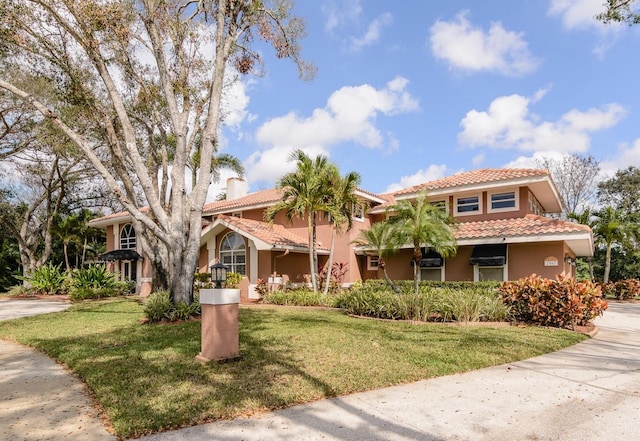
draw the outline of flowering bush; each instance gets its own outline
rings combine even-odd
[[[603,313],[607,308],[607,304],[602,296],[601,287],[589,281],[577,281],[572,278],[559,276],[554,280],[543,278],[534,274],[516,281],[503,283],[499,289],[501,299],[510,309],[513,319],[522,322],[554,327],[571,328],[577,325],[586,325],[589,321]]]

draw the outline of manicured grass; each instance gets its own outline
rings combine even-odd
[[[435,324],[412,324],[350,318],[340,311],[278,307],[240,307],[240,361],[202,365],[194,359],[200,349],[200,321],[163,325],[143,325],[138,322],[143,317],[141,305],[131,299],[113,299],[78,304],[63,312],[0,323],[0,337],[36,347],[68,366],[86,381],[105,410],[117,435],[127,437],[224,418],[230,418],[289,406],[299,403],[505,363],[556,350],[583,340],[582,335],[562,330],[531,327],[500,327],[450,326]]]

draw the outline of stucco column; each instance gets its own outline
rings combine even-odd
[[[240,289],[204,289],[200,291],[201,315],[202,319],[201,332],[201,352],[196,356],[197,360],[205,362],[231,359],[239,357],[239,331],[238,314],[240,298]]]

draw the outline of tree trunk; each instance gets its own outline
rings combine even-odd
[[[68,243],[65,241],[63,241],[63,251],[65,262],[66,268],[66,272],[69,273],[71,272],[71,268],[68,255]]]
[[[609,279],[610,270],[611,262],[611,244],[607,244],[605,259],[605,266],[604,275],[603,279],[604,283],[607,283]]]
[[[307,217],[308,219],[308,229],[309,251],[309,255],[310,275],[313,291],[314,293],[317,292],[317,281],[315,276],[314,263],[314,254],[315,234],[314,229],[312,223],[312,217],[309,213]]]
[[[327,296],[329,288],[331,281],[332,271],[333,259],[335,240],[335,230],[332,230],[331,241],[330,251],[329,258],[327,265],[327,272],[323,295]]]
[[[386,268],[386,265],[383,260],[379,259],[379,264],[382,268],[384,277],[387,283],[390,287],[396,294],[400,294],[400,290],[396,284],[392,281],[388,275]]]

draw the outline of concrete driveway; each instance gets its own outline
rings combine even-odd
[[[71,303],[67,301],[38,299],[2,299],[0,296],[0,321],[23,317],[43,314],[51,312],[56,312],[64,310],[70,307]]]
[[[269,440],[505,440],[619,441],[640,439],[640,304],[612,303],[603,317],[596,321],[601,330],[594,338],[564,350],[516,363],[318,402],[266,414],[254,418],[220,422],[144,437],[145,441],[212,440],[236,441]]]

